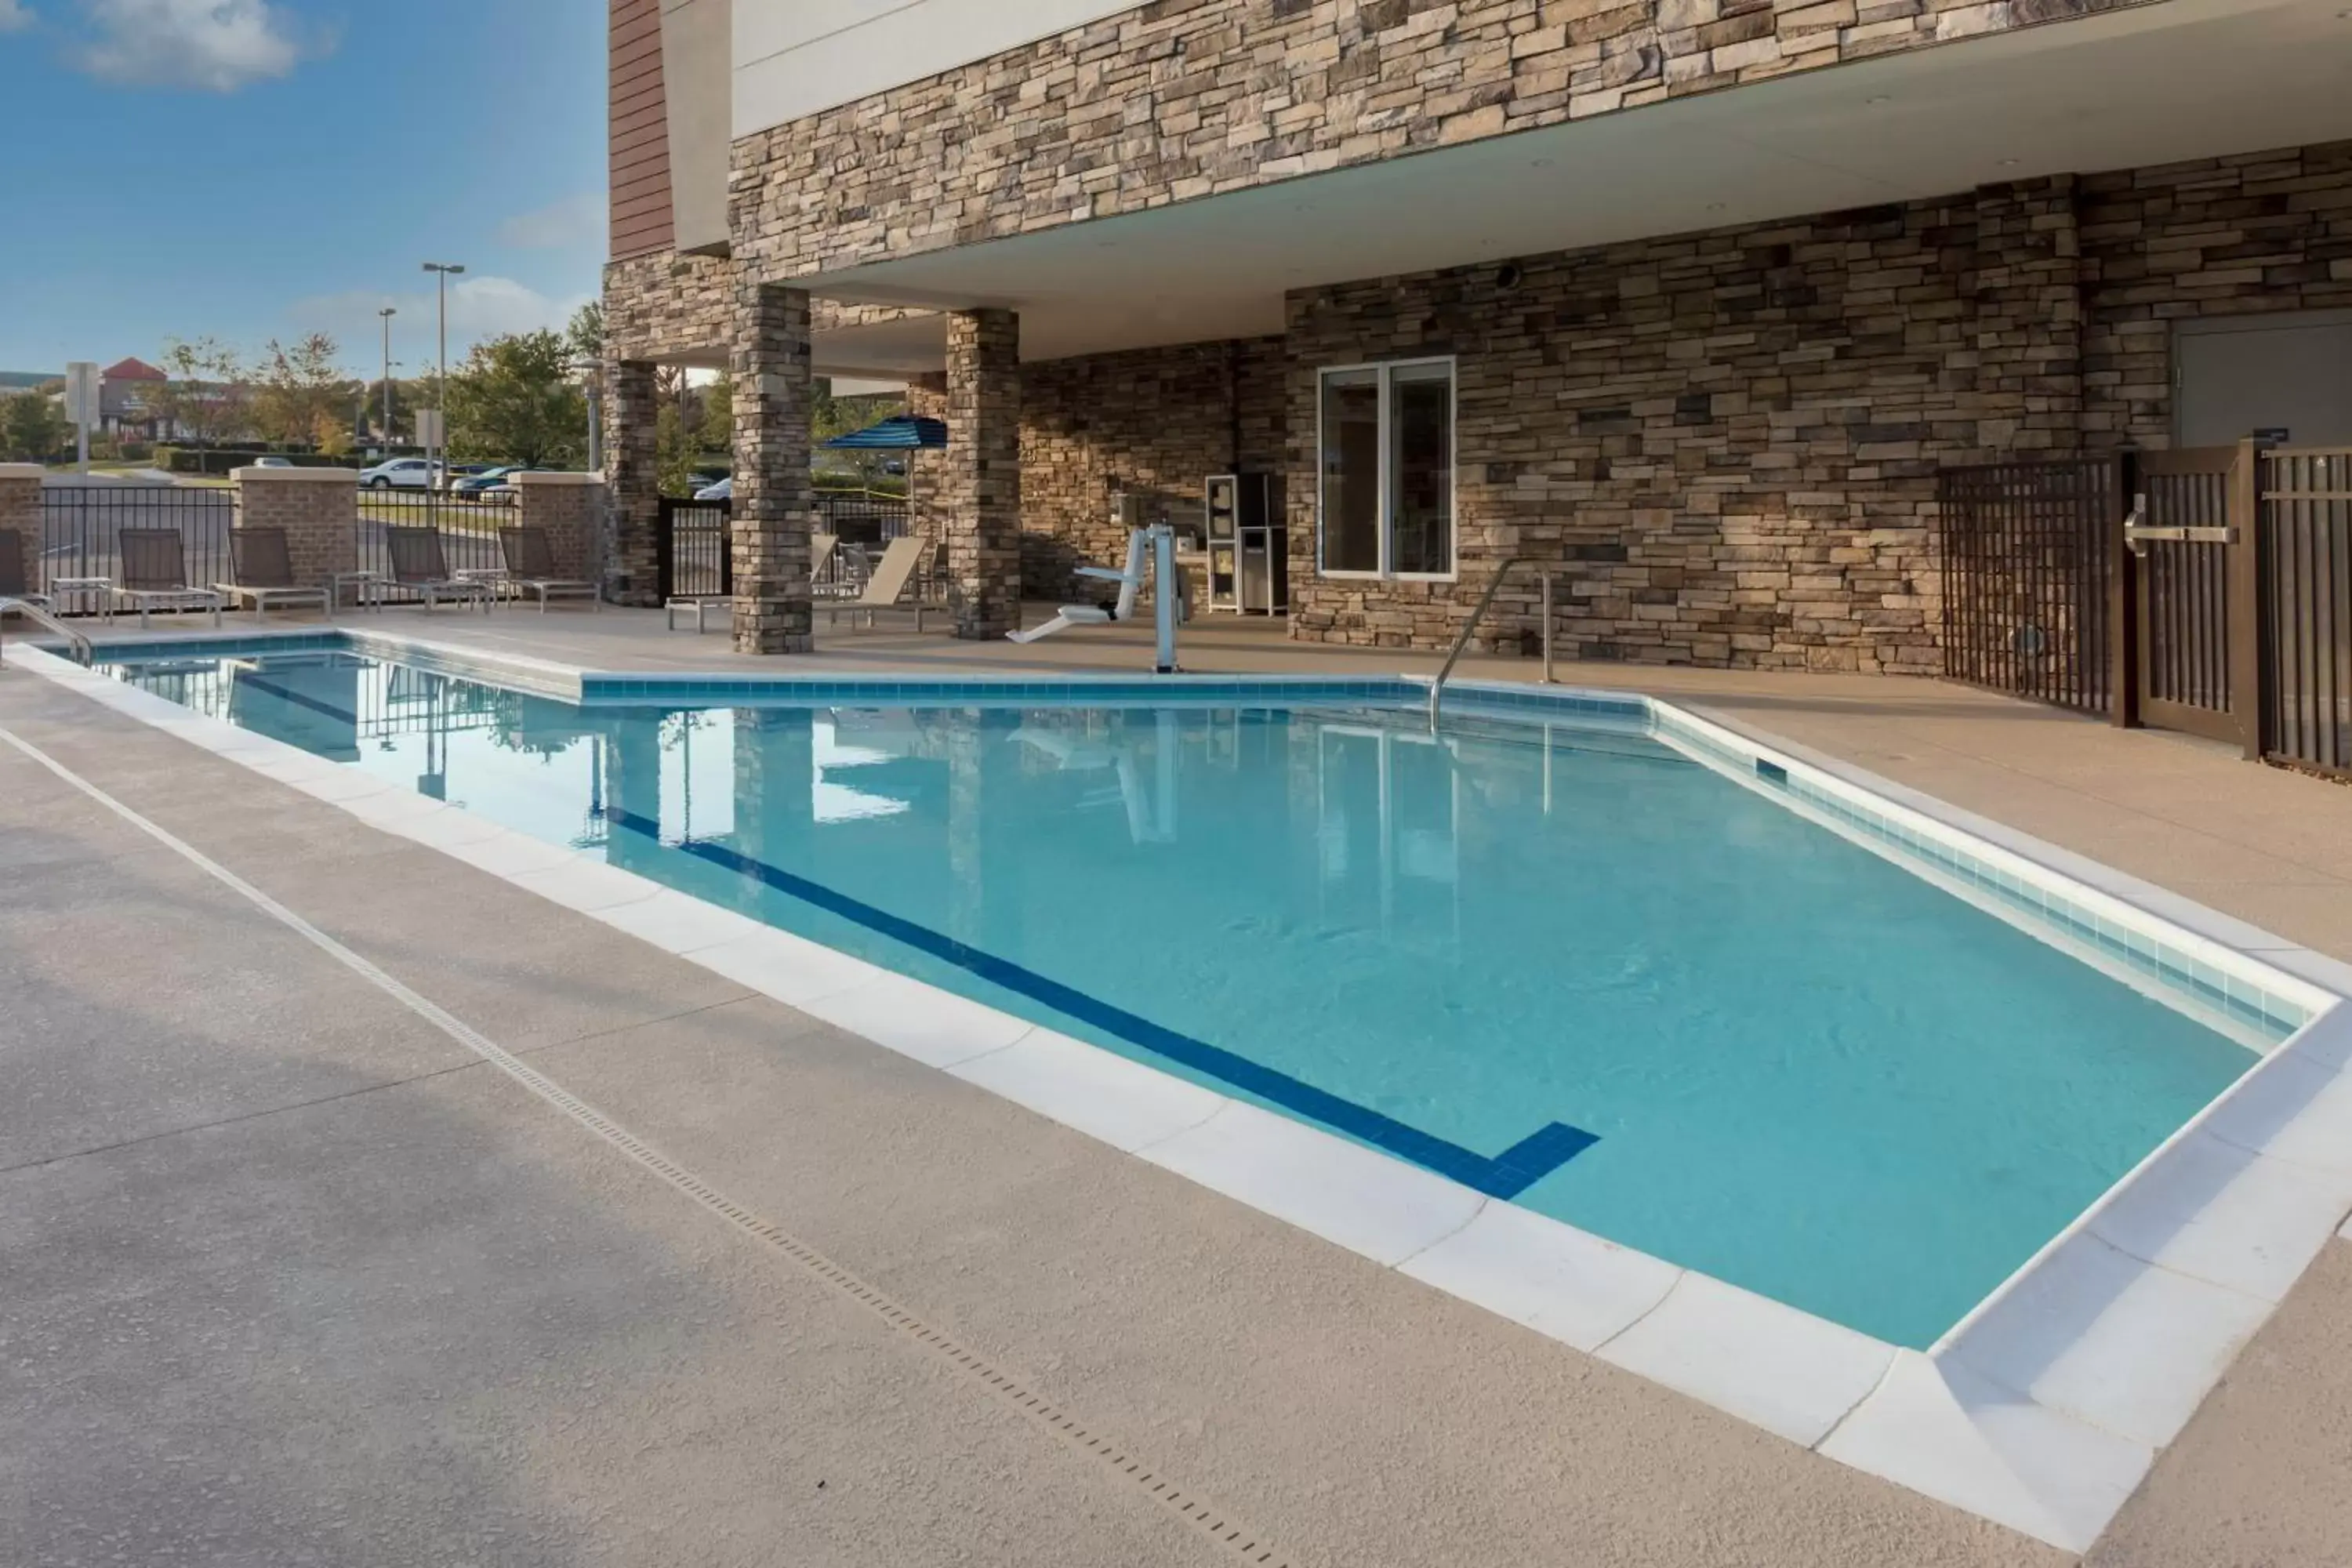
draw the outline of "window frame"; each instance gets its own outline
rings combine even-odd
[[[1316,528],[1316,566],[1318,578],[1361,581],[1451,583],[1458,581],[1461,557],[1459,492],[1459,356],[1448,353],[1320,366],[1316,371],[1316,440],[1313,469]],[[1447,491],[1448,565],[1442,573],[1394,571],[1395,491],[1393,395],[1399,371],[1444,367],[1448,393]],[[1325,386],[1328,376],[1371,372],[1378,390],[1378,567],[1372,570],[1332,568],[1327,564]]]

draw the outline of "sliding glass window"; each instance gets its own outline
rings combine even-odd
[[[1324,574],[1406,577],[1451,576],[1454,570],[1454,367],[1451,359],[1330,369],[1319,375],[1319,563]]]

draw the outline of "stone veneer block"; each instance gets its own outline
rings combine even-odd
[[[325,584],[332,575],[357,570],[358,470],[347,468],[247,467],[232,471],[236,495],[236,528],[279,527],[285,529],[293,577],[297,584]]]
[[[17,553],[15,574],[8,573],[6,563],[0,563],[0,579],[21,583],[29,591],[35,588],[34,568],[39,548],[43,523],[41,496],[45,469],[41,465],[30,463],[0,463],[0,534],[13,534]]]
[[[961,639],[1000,637],[1020,626],[1021,376],[1018,317],[1012,311],[990,309],[949,314],[947,387],[949,445],[940,461],[938,504],[945,515],[949,591],[956,634]]]
[[[731,541],[734,596],[734,646],[739,652],[764,654],[808,652],[813,648],[812,531],[814,500],[811,468],[813,403],[810,300],[805,290],[748,282],[738,289],[733,357],[734,463]]]
[[[564,577],[585,582],[598,582],[608,492],[601,476],[578,472],[525,472],[516,476],[518,497],[516,525],[546,529],[558,574]]]

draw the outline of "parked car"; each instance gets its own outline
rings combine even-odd
[[[490,470],[494,465],[474,463],[452,465],[447,470],[452,479],[478,476]]]
[[[464,498],[511,502],[518,493],[513,479],[520,473],[538,470],[531,465],[499,465],[484,467],[461,478],[454,478],[448,487],[451,494]]]
[[[289,458],[283,456],[265,455],[255,458],[250,466],[264,468],[289,468],[297,466]]]
[[[374,489],[432,488],[440,465],[420,458],[396,458],[362,471],[358,479],[361,487]]]
[[[732,493],[732,481],[730,476],[693,491],[693,499],[698,501],[730,501]]]

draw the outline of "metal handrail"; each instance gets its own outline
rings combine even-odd
[[[1503,561],[1461,630],[1431,688],[1428,718],[1433,731],[1437,727],[1444,687],[1497,592],[1514,567],[1533,562],[1535,557],[1515,556]],[[1545,602],[1542,630],[1546,682],[1551,678],[1551,619],[1549,597],[1550,578],[1549,573],[1544,576]]]
[[[85,635],[71,627],[40,605],[20,597],[0,598],[0,617],[11,613],[16,613],[64,638],[76,662],[89,668],[94,661],[94,650],[90,640]]]

